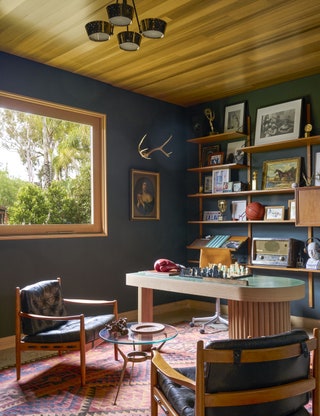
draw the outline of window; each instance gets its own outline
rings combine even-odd
[[[105,115],[7,93],[0,92],[0,209],[0,239],[67,237],[102,236],[107,234],[106,195],[106,120]]]

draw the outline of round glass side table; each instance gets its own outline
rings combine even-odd
[[[141,323],[131,322],[127,324],[128,333],[126,335],[114,334],[105,328],[100,331],[99,336],[105,341],[114,344],[124,361],[115,398],[113,404],[116,405],[116,403],[127,365],[128,361],[132,363],[129,383],[131,383],[132,371],[135,363],[142,362],[152,358],[151,349],[156,347],[159,351],[165,343],[177,336],[178,332],[176,328],[170,325],[152,322],[148,323],[140,322]],[[121,350],[120,345],[129,345],[133,348],[130,352],[125,352]]]

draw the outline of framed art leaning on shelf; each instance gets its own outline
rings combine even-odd
[[[298,138],[300,134],[300,127],[301,115],[302,99],[298,99],[296,100],[258,109],[257,111],[255,137],[255,146],[262,144],[273,143]]]
[[[262,190],[263,189],[291,188],[293,183],[300,183],[300,175],[301,157],[295,157],[293,158],[282,159],[265,161],[264,160],[263,165]]]

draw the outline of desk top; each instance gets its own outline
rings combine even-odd
[[[142,288],[159,290],[210,297],[217,297],[225,299],[242,301],[257,302],[277,302],[290,301],[300,299],[305,296],[305,284],[303,280],[285,277],[256,275],[242,278],[248,281],[248,286],[224,284],[221,278],[221,283],[213,282],[199,278],[195,278],[175,276],[168,276],[143,271],[139,272],[126,274],[126,284],[130,286],[134,286]]]

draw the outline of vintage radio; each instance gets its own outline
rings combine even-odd
[[[300,245],[300,241],[290,238],[286,239],[264,238],[253,238],[252,245],[252,264],[263,265],[279,266],[290,267],[296,267],[297,258]]]

